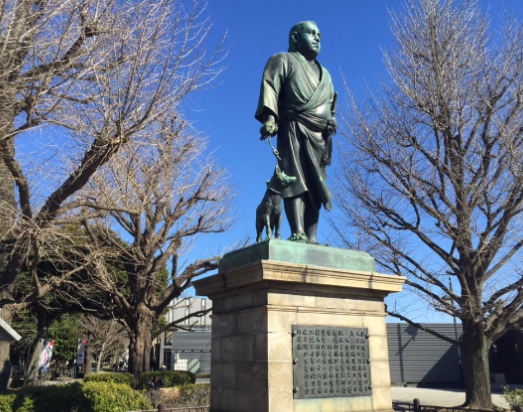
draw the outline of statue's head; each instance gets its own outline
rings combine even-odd
[[[289,35],[289,52],[298,51],[307,58],[314,58],[319,54],[321,46],[320,39],[321,34],[315,22],[311,21],[303,21],[294,25],[291,29]]]

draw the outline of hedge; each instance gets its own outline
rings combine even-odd
[[[4,394],[0,396],[0,412],[30,412],[34,410],[33,405],[33,400],[28,397],[19,397],[15,394]]]
[[[147,384],[153,376],[158,376],[164,383],[163,387],[171,387],[180,385],[193,384],[195,383],[196,379],[195,375],[193,373],[184,371],[164,370],[159,371],[155,371],[145,372],[141,374],[137,390],[138,389],[144,389],[148,388]]]
[[[132,387],[133,379],[133,374],[126,372],[101,372],[99,373],[95,373],[87,375],[83,379],[84,382],[109,382],[126,384]]]
[[[73,410],[73,406],[84,406],[82,394],[82,386],[77,383],[69,385],[29,387],[21,389],[13,393],[6,395],[0,395],[0,405],[6,409],[0,409],[1,412],[63,412]],[[85,412],[91,410],[84,408],[77,411]]]
[[[24,388],[13,393],[5,395],[0,395],[0,412],[69,412],[73,411],[82,412],[120,412],[132,410],[144,410],[151,409],[151,403],[139,392],[134,390],[127,385],[110,382],[87,382],[82,384],[77,383],[61,386],[47,386]]]
[[[503,395],[505,399],[505,400],[509,405],[512,410],[514,410],[518,406],[523,406],[523,390],[518,388],[513,389],[515,390],[510,390],[510,388],[508,385],[504,386],[503,387]]]
[[[129,385],[109,382],[87,382],[83,384],[83,392],[85,398],[92,408],[92,412],[115,412],[135,410],[147,410],[152,408],[150,402],[139,392],[132,389]],[[89,412],[83,411],[79,409],[79,412]]]

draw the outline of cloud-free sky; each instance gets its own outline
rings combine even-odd
[[[216,83],[217,87],[196,93],[185,116],[194,121],[195,127],[209,137],[210,148],[229,171],[238,192],[236,207],[237,218],[233,227],[225,234],[204,237],[199,240],[197,250],[191,251],[198,257],[220,253],[236,242],[249,236],[252,243],[255,238],[255,210],[265,191],[265,182],[272,174],[275,161],[269,146],[259,141],[259,123],[253,118],[257,104],[262,71],[267,60],[272,54],[287,50],[288,32],[295,23],[304,20],[314,20],[321,31],[321,52],[317,60],[331,72],[335,89],[339,92],[338,111],[343,110],[345,95],[342,77],[346,79],[351,90],[358,96],[365,87],[376,88],[380,77],[386,78],[381,49],[393,47],[394,43],[389,26],[389,11],[402,12],[403,0],[210,0],[207,9],[214,26],[207,41],[208,48],[217,43],[226,32],[225,49],[229,52],[224,61],[225,70]],[[523,14],[523,0],[479,0],[480,7],[490,10],[492,27],[501,25],[504,8],[514,14],[521,21]],[[336,240],[323,211],[317,238],[322,243],[336,244]],[[337,161],[334,155],[333,164],[328,170],[328,182],[333,182],[336,173]],[[283,218],[282,229],[282,238],[290,237],[290,233],[287,222]],[[339,134],[334,137],[335,142],[344,138]]]
[[[261,124],[254,119],[262,72],[267,60],[272,54],[287,50],[289,29],[297,22],[304,20],[314,20],[321,31],[321,50],[318,61],[331,72],[335,89],[339,92],[338,111],[343,109],[345,97],[342,76],[346,78],[349,87],[357,95],[367,86],[376,88],[379,77],[386,77],[381,50],[393,46],[394,42],[389,28],[389,10],[402,11],[403,0],[210,0],[207,9],[214,26],[206,42],[209,48],[218,43],[221,37],[227,33],[225,49],[229,52],[223,63],[225,70],[215,83],[217,87],[195,93],[186,113],[187,118],[194,121],[194,126],[210,139],[210,147],[229,171],[238,191],[237,219],[233,228],[224,235],[213,237],[209,251],[217,252],[216,247],[227,247],[236,241],[248,236],[255,240],[255,210],[265,191],[265,181],[271,177],[275,162],[270,147],[259,140],[259,129]],[[493,26],[499,25],[503,7],[513,12],[520,20],[523,15],[523,0],[480,0],[480,6],[489,8]],[[336,243],[327,222],[322,218],[319,229],[318,240],[323,243]],[[337,167],[335,157],[332,165],[327,169],[328,181],[332,183]],[[282,225],[282,239],[291,235],[286,221]],[[342,136],[338,134],[333,140],[342,140]]]

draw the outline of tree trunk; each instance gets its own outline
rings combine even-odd
[[[31,349],[31,353],[30,360],[27,366],[27,370],[24,382],[24,386],[30,386],[35,384],[38,372],[38,365],[41,349],[41,339],[48,339],[48,327],[52,320],[45,309],[38,307],[37,310],[37,333]]]
[[[12,239],[7,239],[4,237],[14,225],[17,205],[15,199],[15,184],[14,179],[5,162],[3,156],[4,152],[10,151],[14,151],[14,145],[11,139],[5,140],[5,145],[0,145],[0,299],[12,299],[12,284],[17,274],[17,268],[11,265],[11,251]],[[13,110],[16,97],[12,93],[6,92],[2,84],[0,89],[4,89],[0,92],[0,140],[5,139],[14,129],[14,125],[13,120],[15,116]],[[0,392],[6,391],[11,369],[10,354],[10,346],[9,342],[0,342]],[[9,325],[11,325],[12,319],[12,312],[9,308],[4,306],[1,310],[0,316]]]
[[[0,342],[0,369],[1,367],[0,376],[0,393],[6,392],[9,382],[12,366],[10,360],[10,342]],[[5,307],[1,310],[0,317],[9,325],[11,325],[13,314],[9,307]],[[6,294],[0,293],[0,298]]]
[[[134,376],[133,385],[135,388],[138,384],[140,376],[144,371],[149,371],[150,367],[150,357],[151,341],[153,321],[153,316],[147,308],[144,307],[139,309],[135,318],[133,318],[133,324],[129,325],[131,329],[131,337],[129,347],[129,370]]]
[[[101,362],[102,362],[105,345],[105,342],[103,342],[101,346],[100,352],[98,356],[96,368],[96,372],[99,372],[100,370]]]
[[[85,347],[84,371],[84,377],[92,373],[92,361],[93,357],[92,338],[92,334],[89,332],[87,332],[87,337]]]
[[[41,340],[37,337],[33,343],[30,350],[30,354],[29,361],[27,365],[23,386],[30,386],[35,385],[38,371],[38,363],[41,350]]]
[[[14,180],[1,155],[3,150],[0,147],[0,241],[3,236],[14,224],[15,208],[16,206],[14,196]],[[12,268],[9,267],[9,250],[0,243],[0,284],[10,286],[4,286],[0,291],[0,299],[8,299],[12,298],[10,282],[12,275]],[[11,372],[10,351],[10,342],[0,342],[0,365],[1,369],[0,376],[0,393],[7,391],[7,387]],[[1,318],[9,325],[11,325],[12,319],[12,312],[9,308],[4,306],[1,310]],[[7,132],[0,127],[0,138]]]
[[[120,370],[119,363],[119,358],[116,350],[114,349],[113,349],[111,354],[111,358],[112,360],[111,365],[114,365],[116,370]]]
[[[477,409],[492,409],[492,401],[488,358],[488,354],[491,344],[489,340],[485,335],[482,324],[478,324],[471,321],[464,320],[463,326],[464,375],[466,394],[465,406]]]
[[[100,372],[100,368],[102,359],[102,354],[103,356],[102,352],[100,352],[97,357],[97,360],[95,372]]]

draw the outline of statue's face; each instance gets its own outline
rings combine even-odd
[[[297,50],[307,58],[315,58],[319,54],[321,46],[320,41],[321,34],[317,26],[311,22],[307,22],[296,35],[297,46]]]

